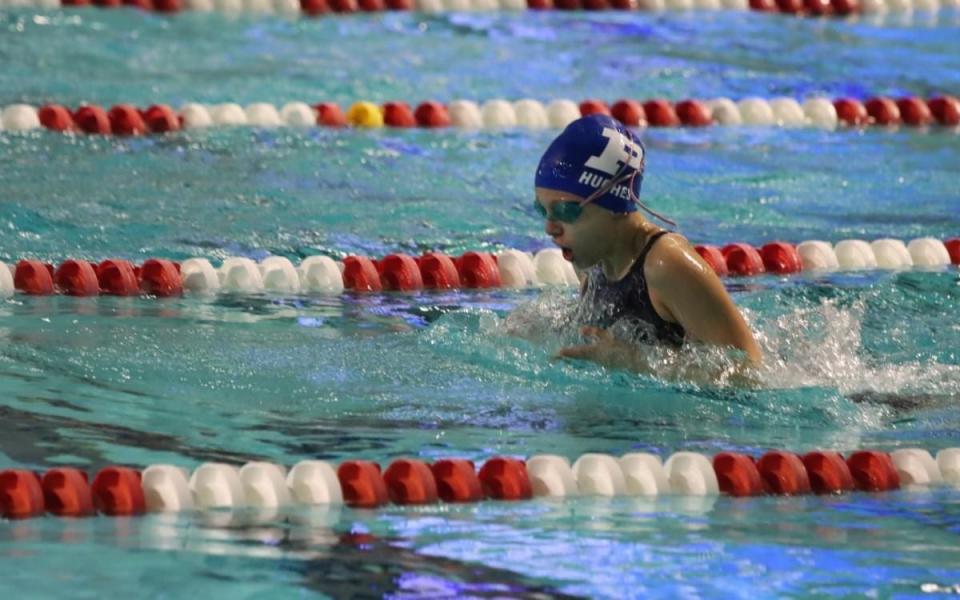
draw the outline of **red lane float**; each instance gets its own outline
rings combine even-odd
[[[875,451],[859,451],[850,455],[846,461],[857,489],[864,491],[870,491],[875,492],[900,489],[900,478],[889,454]]]
[[[53,270],[52,266],[35,260],[20,260],[16,266],[14,276],[14,285],[17,290],[30,295],[49,295],[54,293]]]
[[[428,101],[420,104],[414,112],[414,117],[418,126],[426,128],[442,128],[449,127],[451,123],[450,117],[446,107],[438,102]]]
[[[313,107],[317,114],[317,125],[328,127],[338,128],[347,126],[348,122],[345,115],[339,106],[334,103],[325,102],[317,104]]]
[[[384,117],[384,123],[389,127],[407,128],[416,127],[418,123],[409,105],[404,102],[388,102],[383,105],[382,109]]]
[[[421,274],[424,287],[428,289],[455,289],[461,287],[460,276],[455,263],[449,256],[436,253],[427,253],[416,260]]]
[[[855,484],[847,464],[839,453],[815,451],[806,454],[801,458],[806,469],[812,490],[816,494],[835,494],[855,490]]]
[[[301,11],[308,16],[316,16],[331,12],[331,10],[326,0],[300,0]]]
[[[630,127],[642,127],[647,125],[646,113],[642,104],[634,100],[622,99],[615,102],[611,107],[610,112],[611,116]]]
[[[764,494],[764,483],[752,457],[742,454],[729,452],[725,452],[716,455],[713,460],[713,465],[721,492],[736,497],[757,496]]]
[[[490,498],[500,500],[517,500],[528,499],[532,497],[532,489],[524,463],[520,460],[504,457],[496,457],[490,459],[484,464],[479,473],[479,478],[485,495]]]
[[[73,118],[68,109],[61,105],[49,104],[41,107],[38,111],[38,117],[41,123],[45,128],[56,131],[65,132],[72,132],[77,130],[77,126]]]
[[[389,494],[378,464],[370,461],[347,461],[340,465],[337,471],[337,475],[342,489],[344,501],[348,506],[363,508],[374,508],[386,504],[389,500]]]
[[[424,285],[418,264],[412,257],[404,254],[392,254],[383,258],[377,265],[379,275],[382,286],[384,290],[410,291],[423,289]]]
[[[764,267],[767,272],[779,274],[790,274],[800,272],[802,268],[801,260],[797,252],[796,247],[789,243],[776,241],[763,245],[759,252]]]
[[[379,292],[383,289],[379,272],[376,265],[369,258],[360,256],[349,256],[344,259],[343,281],[345,289],[362,292]]]
[[[177,296],[182,293],[182,279],[179,272],[179,265],[171,261],[160,259],[149,259],[142,264],[139,274],[140,279],[139,283],[141,291],[160,297],[168,297]]]
[[[725,246],[721,249],[728,271],[731,275],[744,276],[753,276],[764,272],[764,262],[757,250],[751,245],[743,243],[733,243]]]
[[[108,135],[112,133],[111,124],[106,112],[100,106],[88,106],[80,106],[73,114],[74,121],[79,129],[84,133],[91,134]]]
[[[954,238],[948,240],[944,243],[950,257],[951,263],[954,265],[960,265],[960,238]]]
[[[166,133],[180,130],[181,126],[180,118],[172,108],[166,105],[158,104],[149,106],[141,115],[148,129],[154,133]]]
[[[436,503],[438,499],[437,485],[433,474],[429,466],[422,461],[406,459],[401,459],[393,462],[383,475],[390,499],[393,503],[402,505],[409,504],[425,504]]]
[[[917,127],[928,126],[934,123],[934,118],[927,103],[916,97],[906,97],[898,100],[896,103],[902,119],[904,123],[910,126]]]
[[[864,126],[871,124],[871,118],[864,104],[858,100],[850,98],[841,98],[834,101],[834,105],[839,121],[849,126]]]
[[[724,277],[729,273],[724,255],[717,246],[707,245],[697,245],[693,248],[718,276]]]
[[[11,470],[0,471],[0,517],[11,519],[26,519],[44,515],[45,509],[42,489],[40,481],[35,473],[25,470]]]
[[[48,471],[42,476],[41,484],[46,510],[53,515],[64,517],[83,517],[95,515],[96,511],[93,500],[92,490],[85,472],[71,468],[55,468]]]
[[[932,114],[938,123],[944,126],[957,127],[960,123],[960,100],[952,96],[939,96],[931,99],[928,103]]]
[[[892,126],[899,125],[901,121],[900,109],[892,99],[884,97],[875,97],[867,100],[865,104],[866,109],[873,123],[882,126]]]
[[[137,274],[134,266],[129,261],[118,259],[108,259],[100,263],[96,270],[100,288],[105,294],[121,296],[130,296],[139,294],[140,290]]]
[[[600,114],[610,116],[612,112],[605,102],[595,99],[589,99],[579,103],[579,108],[581,116],[586,116],[592,114]]]
[[[126,104],[121,104],[111,108],[107,115],[112,132],[117,135],[128,136],[138,136],[148,133],[147,127],[139,111],[133,106]]]
[[[688,127],[704,127],[712,124],[711,112],[707,106],[698,100],[688,99],[680,102],[675,105],[675,111],[682,124]]]
[[[103,469],[97,473],[91,486],[91,491],[94,505],[98,511],[108,516],[139,515],[145,512],[145,499],[141,483],[140,472],[124,467],[111,466]]]
[[[484,492],[473,462],[463,459],[442,459],[430,466],[436,482],[438,496],[444,501],[452,503],[475,502],[482,500]]]
[[[643,104],[644,111],[648,124],[653,127],[678,127],[681,123],[674,107],[668,100],[662,99],[652,99]]]
[[[455,261],[462,285],[468,288],[494,288],[502,286],[497,264],[493,256],[487,253],[470,251],[464,254]]]
[[[54,281],[57,288],[66,295],[79,296],[92,296],[99,295],[100,288],[96,271],[93,265],[86,261],[70,259],[61,264],[57,269],[54,275]]]
[[[764,483],[764,488],[769,494],[782,495],[799,495],[811,493],[811,487],[806,469],[800,457],[793,453],[777,451],[772,451],[762,456],[757,462],[757,468]]]

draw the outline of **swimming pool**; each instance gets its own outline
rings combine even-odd
[[[575,337],[564,324],[575,300],[565,289],[325,296],[229,295],[167,299],[16,296],[0,305],[3,469],[169,463],[324,460],[514,456],[600,452],[744,451],[921,447],[932,450],[959,445],[960,344],[958,271],[954,268],[842,272],[727,280],[770,357],[759,389],[691,385],[551,360],[552,352]],[[227,527],[191,514],[130,519],[39,519],[0,522],[0,589],[46,596],[111,594],[241,596],[653,596],[914,595],[951,592],[960,581],[956,543],[960,514],[957,490],[818,497],[603,499],[297,511],[287,519]],[[740,13],[383,14],[312,20],[208,14],[155,15],[90,9],[43,12],[18,8],[0,10],[0,103],[130,103],[352,101],[621,97],[930,95],[960,90],[960,39],[954,12],[847,22]],[[432,131],[232,128],[139,138],[0,133],[0,260],[89,258],[301,256],[543,248],[547,241],[530,206],[532,168],[554,131]],[[960,204],[955,185],[960,137],[947,130],[717,128],[644,130],[649,153],[646,196],[695,242],[953,237],[960,231]],[[711,364],[714,356],[661,356],[670,364]]]

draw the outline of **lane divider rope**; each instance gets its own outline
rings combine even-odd
[[[165,104],[155,104],[144,109],[128,104],[117,104],[108,109],[90,103],[73,109],[55,103],[37,107],[25,104],[8,105],[0,111],[0,131],[24,132],[42,128],[60,132],[128,136],[170,133],[184,129],[248,126],[263,128],[296,127],[415,128],[477,130],[498,130],[563,128],[577,118],[594,113],[609,114],[630,127],[774,127],[791,128],[814,127],[826,130],[867,127],[893,129],[902,125],[919,130],[935,127],[960,131],[960,99],[950,95],[938,95],[925,100],[912,95],[899,98],[876,96],[867,99],[812,97],[801,102],[789,97],[762,98],[750,97],[736,101],[723,97],[704,100],[688,99],[675,102],[660,98],[646,100],[620,99],[610,104],[593,98],[577,103],[569,99],[556,99],[545,104],[535,99],[516,100],[494,99],[479,104],[470,100],[456,100],[447,104],[426,100],[413,108],[407,102],[392,101],[381,104],[365,101],[354,102],[345,112],[335,103],[290,102],[279,109],[270,103],[253,103],[244,107],[236,103],[209,105],[188,102],[177,111]]]
[[[326,256],[308,256],[296,266],[286,257],[270,256],[257,263],[246,257],[226,257],[218,269],[206,258],[190,258],[181,263],[161,258],[149,258],[139,266],[122,259],[108,259],[96,264],[80,259],[68,259],[56,266],[38,260],[24,259],[10,266],[0,261],[0,299],[18,292],[30,295],[96,296],[102,294],[120,296],[148,295],[167,297],[194,294],[236,293],[339,294],[346,291],[365,292],[579,286],[579,276],[558,248],[546,248],[534,254],[510,248],[495,254],[471,251],[457,257],[429,251],[418,258],[397,252],[377,260],[363,256],[348,256],[341,262]],[[933,238],[917,238],[906,244],[898,239],[860,240],[842,240],[834,246],[825,241],[811,240],[795,245],[776,240],[757,248],[745,243],[734,243],[721,247],[698,244],[694,249],[719,276],[787,275],[797,273],[884,269],[939,268],[960,264],[960,237],[942,242]]]
[[[501,456],[490,458],[477,470],[472,461],[457,458],[441,459],[431,464],[412,458],[395,459],[384,471],[377,462],[350,459],[337,466],[325,461],[305,460],[290,468],[267,462],[250,462],[240,467],[219,463],[203,463],[192,472],[175,465],[151,465],[142,471],[122,466],[107,466],[96,473],[91,483],[87,472],[67,467],[51,469],[42,474],[22,469],[0,470],[0,518],[27,519],[49,514],[62,517],[119,516],[204,509],[281,509],[288,506],[337,505],[371,509],[391,504],[403,505],[476,502],[486,499],[508,501],[528,500],[535,497],[618,496],[714,496],[721,494],[737,497],[772,495],[840,494],[854,491],[877,492],[945,486],[960,488],[960,448],[944,448],[934,457],[926,449],[908,448],[889,453],[871,450],[854,451],[846,457],[832,451],[815,451],[802,455],[777,449],[758,457],[726,451],[711,458],[695,452],[677,452],[664,461],[650,453],[630,453],[620,457],[595,453],[582,454],[572,464],[565,456],[537,455],[524,460]]]
[[[846,17],[859,14],[908,13],[915,11],[934,14],[942,10],[960,8],[959,0],[1,0],[0,7],[32,7],[51,10],[63,7],[84,7],[93,5],[102,8],[130,7],[167,14],[183,11],[296,15],[301,14],[308,16],[414,10],[427,13],[477,11],[521,11],[525,10],[598,11],[609,10],[659,12],[666,11],[680,12],[699,11],[711,12],[720,10],[761,12],[813,17]]]

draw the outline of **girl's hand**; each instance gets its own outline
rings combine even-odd
[[[561,349],[555,356],[561,358],[570,358],[591,361],[609,368],[624,369],[637,369],[637,351],[632,345],[616,338],[608,330],[595,327],[586,326],[581,328],[581,334],[588,338],[593,338],[595,342],[576,346],[571,346]]]

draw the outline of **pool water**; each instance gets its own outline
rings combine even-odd
[[[766,362],[752,386],[701,382],[701,373],[723,371],[724,357],[702,349],[648,351],[657,373],[635,375],[552,358],[558,349],[579,339],[570,322],[577,300],[569,289],[290,297],[272,295],[168,299],[17,297],[0,302],[0,467],[35,468],[173,463],[324,460],[514,456],[630,452],[807,450],[960,446],[960,277],[953,267],[726,280],[765,350]],[[425,597],[653,597],[910,596],[956,593],[960,582],[960,492],[936,490],[825,498],[594,499],[358,510],[299,509],[265,519],[250,514],[0,522],[0,592],[45,597],[161,596],[248,597],[358,596]],[[1,9],[0,14],[0,103],[248,102],[467,99],[670,97],[932,94],[960,90],[960,17],[952,12],[869,21],[825,21],[752,14],[392,14],[311,20],[190,14],[164,18],[131,11]],[[296,261],[307,255],[546,248],[548,241],[531,206],[533,168],[555,132],[359,131],[236,128],[129,139],[0,132],[0,260],[129,259],[283,255]],[[940,130],[715,129],[642,131],[649,154],[644,198],[697,243],[948,237],[960,234],[957,132]]]

